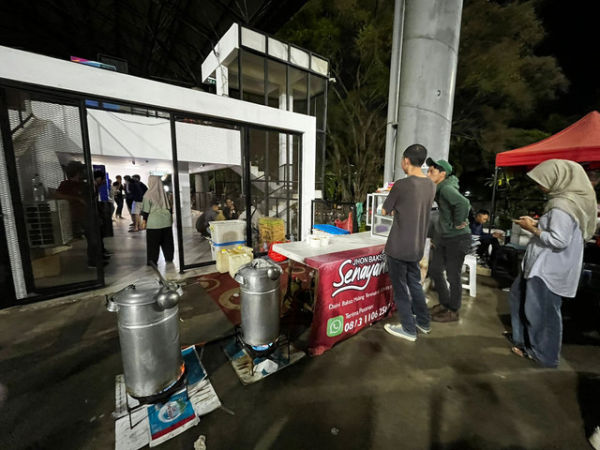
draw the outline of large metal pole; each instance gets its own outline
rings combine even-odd
[[[400,83],[400,68],[402,48],[402,33],[404,14],[405,0],[395,0],[392,43],[392,50],[390,68],[390,74],[388,104],[386,131],[385,156],[384,163],[384,182],[390,182],[395,180],[394,165],[396,129],[397,125],[398,103],[398,98]]]
[[[398,108],[398,127],[396,139],[395,162],[395,173],[398,178],[402,173],[401,164],[401,155],[407,146],[416,143],[424,144],[433,160],[448,158],[458,52],[462,7],[462,0],[406,0],[402,45],[399,101]]]

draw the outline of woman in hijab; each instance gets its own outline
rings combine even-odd
[[[596,221],[596,202],[593,188],[583,168],[573,161],[553,159],[542,162],[527,174],[548,197],[542,217],[537,221],[528,216],[523,216],[514,222],[534,235],[528,244],[524,258],[522,274],[513,283],[510,293],[510,298],[513,346],[511,351],[519,356],[533,359],[544,367],[558,367],[562,336],[561,297],[575,297],[582,268],[584,242],[593,235]]]
[[[163,187],[161,177],[150,174],[148,182],[148,189],[143,197],[142,208],[142,216],[145,222],[147,250],[147,262],[149,266],[152,263],[157,264],[159,254],[161,247],[166,263],[172,263],[174,255],[174,244],[172,230],[172,219],[171,208]]]

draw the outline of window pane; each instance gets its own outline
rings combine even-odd
[[[32,116],[12,137],[17,169],[20,196],[23,203],[28,248],[31,265],[30,269],[33,276],[34,289],[44,289],[59,286],[98,280],[97,266],[102,264],[98,208],[95,198],[93,181],[88,179],[90,168],[85,166],[84,160],[80,118],[78,107],[30,98],[28,93],[11,92],[30,105]]]
[[[317,132],[316,141],[316,163],[315,184],[315,188],[323,192],[324,180],[325,163],[326,163],[324,154],[325,150],[325,133],[321,132]]]
[[[283,133],[251,129],[249,142],[250,148],[251,170],[251,203],[255,209],[252,221],[254,249],[259,252],[266,251],[272,242],[298,237],[299,183],[299,146],[297,137]]]
[[[287,110],[287,94],[286,69],[286,65],[281,63],[270,60],[268,60],[268,105],[272,107]]]
[[[242,51],[242,78],[243,100],[265,105],[265,89],[264,66],[264,57],[256,55],[246,51]]]
[[[291,67],[289,69],[290,103],[292,107],[288,106],[288,110],[304,114],[308,114],[307,105],[308,94],[307,90],[308,80],[308,73]]]
[[[228,248],[227,242],[219,237],[214,238],[211,246],[211,236],[210,221],[231,220],[243,220],[245,204],[242,193],[241,140],[239,127],[226,126],[208,121],[188,118],[178,118],[176,125],[179,180],[179,194],[181,206],[181,213],[184,266],[191,266],[209,262],[214,259],[218,250]],[[236,237],[235,241],[246,240],[246,227],[243,223],[233,231]],[[228,206],[227,199],[231,200]]]
[[[246,46],[253,49],[264,53],[266,49],[266,36],[244,27],[242,27],[242,45]]]
[[[317,117],[317,130],[325,130],[325,93],[326,79],[312,74],[311,73],[310,82],[310,115]]]
[[[239,91],[238,56],[236,56],[229,64],[227,67],[228,71],[228,81],[229,97],[239,99],[240,95]]]

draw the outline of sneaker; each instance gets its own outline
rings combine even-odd
[[[447,310],[447,308],[441,304],[436,304],[438,305],[435,305],[431,308],[429,310],[432,315]]]
[[[596,426],[596,427],[593,433],[589,438],[589,441],[592,447],[596,450],[600,450],[600,426]]]
[[[418,336],[407,333],[403,328],[401,324],[385,324],[384,329],[389,333],[395,336],[408,340],[412,342],[416,341],[417,337]]]
[[[459,320],[459,313],[457,312],[446,309],[447,310],[441,311],[439,312],[433,315],[432,315],[431,319],[432,321],[445,323],[446,322],[455,322]]]
[[[429,334],[431,331],[431,327],[430,325],[425,327],[418,324],[415,324],[417,329],[424,334]]]

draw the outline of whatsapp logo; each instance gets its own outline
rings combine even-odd
[[[327,337],[333,337],[341,334],[343,330],[344,326],[344,322],[343,315],[339,315],[328,320],[327,325]]]

